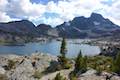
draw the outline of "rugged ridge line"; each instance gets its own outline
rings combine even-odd
[[[112,22],[108,19],[105,18],[101,15],[96,13],[92,13],[90,17],[87,18],[83,16],[79,17],[75,17],[72,21],[66,22],[62,23],[64,24],[59,25],[54,28],[53,28],[49,25],[43,24],[39,24],[41,25],[36,26],[31,22],[27,20],[15,21],[10,22],[6,23],[0,23],[0,40],[4,40],[7,39],[14,40],[12,39],[18,40],[15,38],[21,38],[21,36],[34,37],[57,37],[74,38],[97,38],[112,37],[117,37],[118,39],[120,35],[118,34],[120,31],[120,26],[117,25]],[[14,37],[15,36],[17,37]]]

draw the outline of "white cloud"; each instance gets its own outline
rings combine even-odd
[[[47,18],[43,16],[39,17],[41,18],[35,18],[37,19],[32,18],[28,20],[35,22],[34,23],[38,25],[39,25],[39,22],[44,23],[50,25],[52,25],[54,27],[57,25],[55,24],[60,24],[64,23],[64,20],[60,18]]]
[[[7,22],[11,21],[20,20],[20,19],[13,18],[9,18],[11,17],[6,13],[8,4],[9,4],[7,0],[0,0],[0,22]]]
[[[28,18],[32,16],[36,17],[37,16],[38,17],[42,15],[45,11],[45,6],[41,4],[39,4],[33,3],[33,4],[29,1],[31,0],[11,0],[9,4],[8,10],[10,11],[7,11],[12,13],[9,13],[13,16],[25,18]]]
[[[0,12],[0,21],[3,22],[7,22],[11,20],[9,16],[7,15],[5,14],[7,13]]]
[[[6,0],[0,0],[0,11],[5,11],[6,9],[7,4],[8,6],[8,1]]]
[[[7,15],[6,14],[5,10],[8,3],[7,0],[0,0],[0,22],[8,22],[10,19],[11,18]]]
[[[11,18],[4,12],[0,12],[0,22],[7,22],[12,21],[16,21],[21,20],[16,18]]]
[[[47,18],[49,19],[45,20],[45,23],[50,24],[53,26],[56,26],[56,23],[61,24],[65,21],[64,20],[60,18]]]
[[[120,1],[118,0],[112,0],[112,2],[113,2],[111,6],[108,5],[103,3],[103,1],[106,2],[109,0],[62,0],[57,2],[59,3],[55,3],[52,1],[48,2],[48,4],[44,5],[40,3],[36,4],[37,3],[31,3],[30,0],[0,0],[0,22],[7,21],[15,20],[15,18],[24,19],[26,18],[38,24],[39,23],[43,23],[49,24],[53,26],[59,25],[65,21],[67,21],[71,20],[75,17],[82,16],[89,17],[92,12],[96,12],[101,14],[105,17],[110,19],[111,20],[115,23],[120,25],[120,13],[119,15],[120,9]],[[51,13],[55,13],[59,15],[54,18],[53,19],[50,15],[47,19],[44,15],[45,12]]]
[[[107,18],[108,18],[116,24],[120,25],[120,12],[119,14],[120,10],[120,1],[118,0],[112,0],[115,2],[109,7],[110,6],[105,7],[101,14],[105,16]]]

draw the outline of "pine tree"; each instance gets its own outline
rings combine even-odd
[[[83,67],[83,71],[84,73],[87,69],[87,57],[86,55],[83,59],[83,66],[82,69]]]
[[[60,64],[64,66],[67,62],[66,53],[66,42],[64,37],[61,44],[60,54],[62,55],[58,56],[58,60],[60,63]]]
[[[66,53],[66,42],[64,37],[61,44],[61,47],[60,52],[62,57],[65,57]]]
[[[66,49],[66,42],[64,37],[61,44],[60,54],[62,55],[58,56],[58,63],[59,61],[62,68],[63,69],[68,69],[72,67],[71,63],[70,65],[68,59],[66,57],[66,52],[67,54]]]
[[[75,63],[75,72],[79,71],[80,69],[81,71],[81,67],[82,63],[81,65],[82,59],[82,55],[81,50],[77,57]]]
[[[118,53],[118,56],[117,54],[116,58],[113,62],[113,71],[120,74],[120,53]]]
[[[75,68],[74,72],[76,73],[80,71],[81,71],[81,73],[85,72],[87,67],[87,57],[83,57],[81,51],[80,52],[77,57],[75,63]]]

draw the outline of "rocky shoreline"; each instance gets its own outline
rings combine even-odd
[[[53,80],[57,73],[60,73],[68,79],[66,80],[69,80],[69,77],[68,77],[70,73],[73,69],[74,68],[68,69],[57,71],[50,73],[49,73],[45,75],[41,75],[42,72],[46,70],[50,65],[51,67],[51,62],[54,61],[54,62],[57,61],[57,57],[52,55],[41,53],[37,52],[39,53],[33,53],[32,55],[28,56],[20,56],[12,54],[6,55],[0,55],[0,80]],[[96,76],[96,70],[92,69],[87,69],[89,70],[85,73],[84,73],[79,76],[80,80],[106,80],[105,75],[105,74],[112,75],[112,74],[106,72],[102,72],[102,75],[98,76],[97,74]],[[120,80],[120,77],[116,75],[115,75],[110,79],[113,80]],[[52,67],[53,69],[57,66],[53,65]],[[40,76],[40,78],[37,77]]]

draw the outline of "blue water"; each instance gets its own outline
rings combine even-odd
[[[56,40],[49,42],[40,42],[28,43],[24,45],[26,46],[6,46],[0,45],[0,54],[13,54],[24,55],[28,55],[33,53],[37,51],[40,52],[46,53],[54,55],[59,55],[60,48],[61,42],[59,41],[54,41]],[[77,56],[77,55],[81,49],[83,55],[95,55],[100,53],[100,48],[97,46],[92,46],[85,44],[74,44],[70,42],[74,42],[72,41],[67,41],[67,56],[69,57],[73,57]]]

